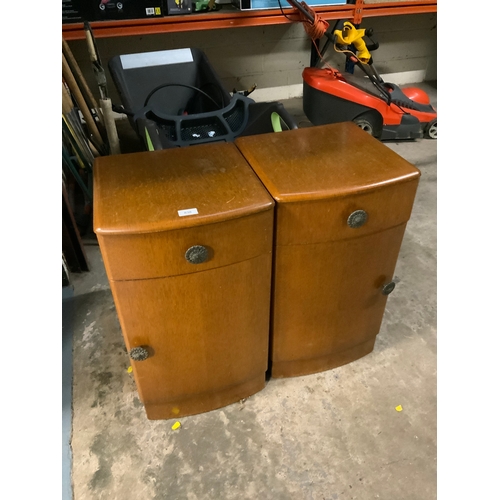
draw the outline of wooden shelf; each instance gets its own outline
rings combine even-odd
[[[286,24],[292,22],[283,15],[280,9],[249,11],[241,11],[231,6],[213,12],[176,16],[168,16],[161,18],[112,21],[98,21],[89,23],[96,38],[131,36],[228,28]],[[437,12],[437,0],[423,0],[419,1],[401,1],[365,4],[359,1],[355,4],[313,8],[324,20],[348,19],[360,24],[362,18],[397,15],[428,13]],[[84,40],[85,36],[82,23],[62,24],[62,34],[65,40]],[[290,15],[291,9],[285,9],[286,14]]]

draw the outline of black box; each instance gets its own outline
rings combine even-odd
[[[192,0],[163,0],[164,8],[165,15],[169,15],[190,14],[192,11]]]
[[[62,0],[62,24],[75,23],[80,23],[86,20],[89,20],[89,11],[88,13],[89,0]]]
[[[162,0],[81,0],[90,5],[89,11],[90,15],[89,21],[121,20],[122,19],[137,19],[161,17],[163,16]]]

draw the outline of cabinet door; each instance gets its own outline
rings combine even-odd
[[[311,372],[345,364],[341,355],[336,360],[335,355],[375,338],[380,327],[387,299],[381,288],[392,280],[406,224],[402,225],[370,235],[318,244],[277,246],[276,253],[275,286],[273,336],[273,376],[275,363],[303,360],[311,360]],[[301,362],[297,366],[302,366],[300,375],[308,372],[307,363]],[[324,357],[324,363],[316,361]]]
[[[264,386],[268,360],[268,348],[271,274],[271,253],[224,267],[167,278],[111,282],[124,337],[128,349],[145,345],[150,356],[142,361],[132,362],[138,390],[149,416],[154,414],[153,418],[167,418],[211,410],[250,395],[229,389],[257,380],[260,389]],[[147,409],[159,405],[159,413]]]

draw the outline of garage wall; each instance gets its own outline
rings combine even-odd
[[[311,44],[300,23],[281,25],[173,33],[129,37],[97,38],[99,52],[107,71],[107,62],[113,55],[177,48],[196,47],[205,51],[211,63],[229,91],[247,89],[256,84],[257,88],[251,98],[258,101],[302,96],[302,69],[310,64]],[[437,14],[427,14],[368,18],[363,21],[361,28],[373,28],[381,47],[372,54],[378,70],[386,80],[398,84],[437,80]],[[85,41],[71,41],[69,44],[92,90],[99,95],[90,63]],[[344,64],[343,57],[329,49],[327,62],[342,69]],[[112,81],[108,73],[109,92],[113,102],[120,103]]]

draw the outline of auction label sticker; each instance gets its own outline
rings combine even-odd
[[[198,210],[196,208],[192,208],[190,209],[178,210],[178,215],[181,217],[185,216],[194,215],[198,214]]]

